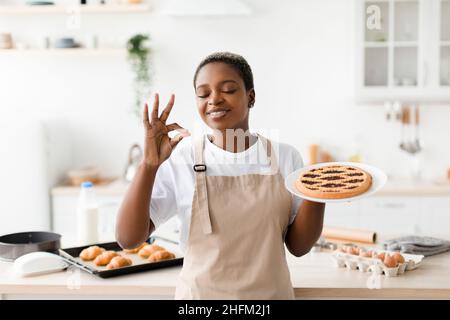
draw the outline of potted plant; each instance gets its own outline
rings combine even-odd
[[[127,42],[128,59],[134,74],[134,83],[135,101],[132,110],[133,115],[134,114],[140,119],[144,97],[149,95],[151,83],[150,64],[150,55],[151,51],[148,44],[151,37],[147,34],[136,34],[130,38]]]

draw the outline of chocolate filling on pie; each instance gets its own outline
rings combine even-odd
[[[344,187],[345,185],[345,184],[329,183],[327,184],[321,185],[321,187],[332,188]]]
[[[302,183],[310,185],[313,185],[319,183],[318,181],[304,180],[302,180]]]
[[[362,173],[350,173],[348,174],[345,175],[352,177],[357,176],[361,176],[364,174]]]
[[[343,171],[335,170],[330,170],[328,171],[324,171],[323,174],[339,174],[344,173]]]
[[[304,177],[309,178],[315,178],[320,176],[321,175],[313,174],[305,174]]]
[[[326,176],[328,177],[319,178],[322,180],[330,181],[335,180],[341,180],[345,178],[341,176]]]

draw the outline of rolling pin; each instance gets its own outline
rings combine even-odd
[[[334,239],[351,242],[356,242],[372,244],[376,243],[376,236],[377,238],[376,232],[367,230],[336,227],[327,227],[323,226],[322,236],[328,239]]]

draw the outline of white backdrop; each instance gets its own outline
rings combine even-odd
[[[101,44],[122,44],[129,36],[139,32],[149,32],[153,39],[154,89],[160,92],[164,102],[172,91],[178,96],[171,119],[192,130],[198,120],[192,86],[192,77],[197,64],[206,55],[214,51],[225,50],[240,53],[247,58],[254,71],[257,101],[251,115],[252,127],[279,130],[281,139],[297,147],[307,161],[307,146],[314,142],[326,147],[341,160],[346,160],[357,142],[366,162],[379,166],[393,176],[407,176],[409,172],[408,157],[398,149],[400,128],[385,125],[383,106],[361,106],[354,103],[354,0],[309,0],[295,1],[245,0],[255,12],[249,17],[213,18],[171,18],[152,14],[83,16],[79,29],[67,30],[65,16],[1,16],[0,31],[12,32],[16,40],[36,45],[44,35],[57,36],[75,36],[82,40],[89,35],[99,35]],[[132,78],[125,56],[117,55],[67,55],[21,54],[17,55],[0,55],[0,111],[8,126],[0,126],[2,182],[16,183],[15,187],[2,185],[0,218],[4,226],[5,217],[31,216],[23,201],[44,213],[47,209],[48,189],[67,168],[98,164],[105,176],[120,175],[124,169],[128,148],[135,142],[142,142],[142,127],[129,113],[133,101]],[[433,179],[444,175],[450,162],[450,150],[448,146],[450,106],[422,106],[422,132],[425,145],[423,153],[424,176]],[[53,154],[50,160],[42,153],[41,124],[50,118],[52,122],[45,125],[51,137],[56,137],[59,142],[47,144]],[[27,158],[11,158],[11,154],[34,155]],[[20,220],[19,228],[26,225],[31,219]],[[25,130],[22,120],[25,115],[29,122]],[[161,1],[154,1],[156,10]],[[41,169],[50,166],[49,172]],[[19,149],[12,153],[11,148]]]

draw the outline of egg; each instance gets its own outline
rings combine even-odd
[[[364,257],[370,258],[372,256],[372,252],[370,251],[366,251],[361,249],[359,253],[359,256]]]
[[[405,261],[404,257],[399,253],[397,252],[393,254],[393,257],[397,262],[398,263],[400,264],[405,262]]]
[[[385,252],[382,252],[378,254],[377,257],[379,259],[382,261],[384,261],[385,257]]]
[[[351,246],[345,246],[343,247],[346,253],[351,254],[352,254],[353,250],[353,247]]]
[[[384,261],[385,266],[389,268],[393,268],[397,267],[397,263],[396,259],[388,254],[386,254],[383,263]]]

